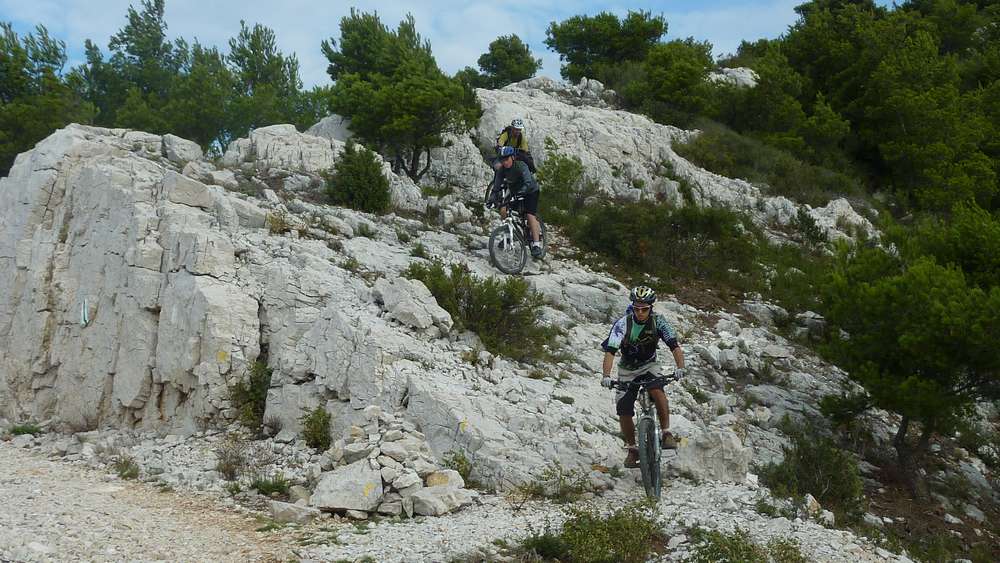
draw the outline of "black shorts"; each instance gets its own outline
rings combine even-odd
[[[635,401],[637,400],[639,388],[638,386],[629,386],[625,391],[619,390],[616,394],[615,404],[617,416],[635,416]],[[651,373],[646,373],[633,378],[631,382],[642,382],[657,378],[657,376]],[[662,380],[645,387],[649,390],[658,389],[662,389],[666,384],[666,380]]]
[[[523,212],[537,216],[538,212],[539,196],[540,190],[537,190],[532,193],[525,195],[523,200],[518,204],[522,212]]]

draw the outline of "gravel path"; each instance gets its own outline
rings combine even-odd
[[[102,472],[43,458],[39,454],[0,442],[0,561],[286,561],[292,549],[280,536],[254,532],[261,524],[249,516],[227,511],[211,499],[189,493],[162,492],[152,485],[131,481],[121,481]]]

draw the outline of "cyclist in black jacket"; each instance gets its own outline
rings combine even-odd
[[[491,195],[491,201],[496,201],[505,184],[512,195],[523,196],[523,208],[531,233],[532,240],[530,247],[532,257],[538,258],[542,252],[540,240],[540,227],[537,219],[539,195],[539,185],[525,162],[514,159],[515,148],[507,146],[500,147],[498,161],[501,166],[498,170]],[[502,216],[506,217],[506,209],[501,207],[500,212]]]

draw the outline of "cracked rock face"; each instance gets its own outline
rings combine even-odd
[[[9,177],[0,181],[0,419],[46,421],[73,431],[111,427],[183,434],[233,421],[238,415],[228,390],[245,379],[255,361],[272,370],[264,418],[282,429],[278,437],[283,443],[299,437],[302,415],[321,407],[331,414],[331,437],[348,437],[372,405],[396,413],[424,435],[429,452],[406,468],[424,479],[448,453],[459,452],[472,463],[472,479],[502,488],[535,478],[554,461],[570,467],[612,466],[621,460],[609,394],[591,380],[603,357],[597,345],[624,309],[626,289],[611,277],[557,256],[528,268],[528,282],[545,297],[542,322],[565,328],[559,348],[570,352],[564,360],[537,370],[487,353],[475,334],[453,330],[454,321],[422,286],[399,275],[414,261],[416,245],[447,263],[462,263],[477,275],[495,275],[484,243],[492,225],[468,212],[455,193],[440,199],[439,210],[466,211],[450,231],[392,214],[380,217],[303,201],[312,177],[335,162],[341,142],[299,133],[289,126],[267,126],[232,144],[219,171],[211,161],[181,158],[183,142],[144,133],[72,125],[54,134],[17,160]],[[664,297],[656,309],[689,338],[685,345],[694,387],[719,388],[731,374],[762,372],[765,362],[790,375],[782,393],[760,381],[746,387],[762,409],[740,413],[735,398],[712,392],[710,408],[700,406],[685,387],[671,389],[672,428],[692,446],[686,467],[695,477],[740,482],[746,471],[745,443],[758,444],[770,459],[780,455],[781,438],[763,426],[784,415],[810,416],[802,398],[835,389],[843,374],[789,355],[783,339],[731,316],[712,327],[698,327],[699,311]],[[689,133],[650,123],[645,118],[586,105],[569,106],[543,92],[527,95],[514,85],[500,92],[480,93],[488,109],[484,128],[507,119],[505,104],[528,104],[533,118],[586,157],[588,144],[602,135],[639,171],[669,151],[669,140]],[[397,206],[409,210],[426,207],[411,181],[393,176]],[[607,160],[593,160],[591,169],[613,177]],[[388,498],[378,504],[394,513],[402,499]],[[361,459],[372,453],[344,449],[342,456]],[[392,483],[403,475],[386,460]],[[388,445],[379,459],[391,460],[396,447]],[[750,418],[763,427],[743,430]],[[621,134],[631,124],[635,135]]]

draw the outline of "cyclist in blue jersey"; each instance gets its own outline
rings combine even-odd
[[[615,322],[607,339],[601,343],[605,354],[602,369],[602,385],[610,388],[613,381],[611,377],[615,355],[620,351],[622,356],[618,366],[618,379],[622,382],[638,382],[661,377],[661,365],[657,360],[657,348],[660,341],[664,342],[671,351],[676,365],[674,376],[677,380],[683,377],[685,364],[683,350],[678,344],[675,331],[664,318],[652,312],[652,307],[656,300],[656,294],[650,287],[638,286],[630,291],[631,311]],[[635,387],[625,390],[620,388],[615,395],[615,409],[628,453],[624,465],[630,468],[638,467],[638,451],[635,440],[634,407],[638,391]],[[665,449],[675,449],[678,443],[669,430],[669,408],[662,382],[647,387],[656,409],[661,429],[661,446]]]

